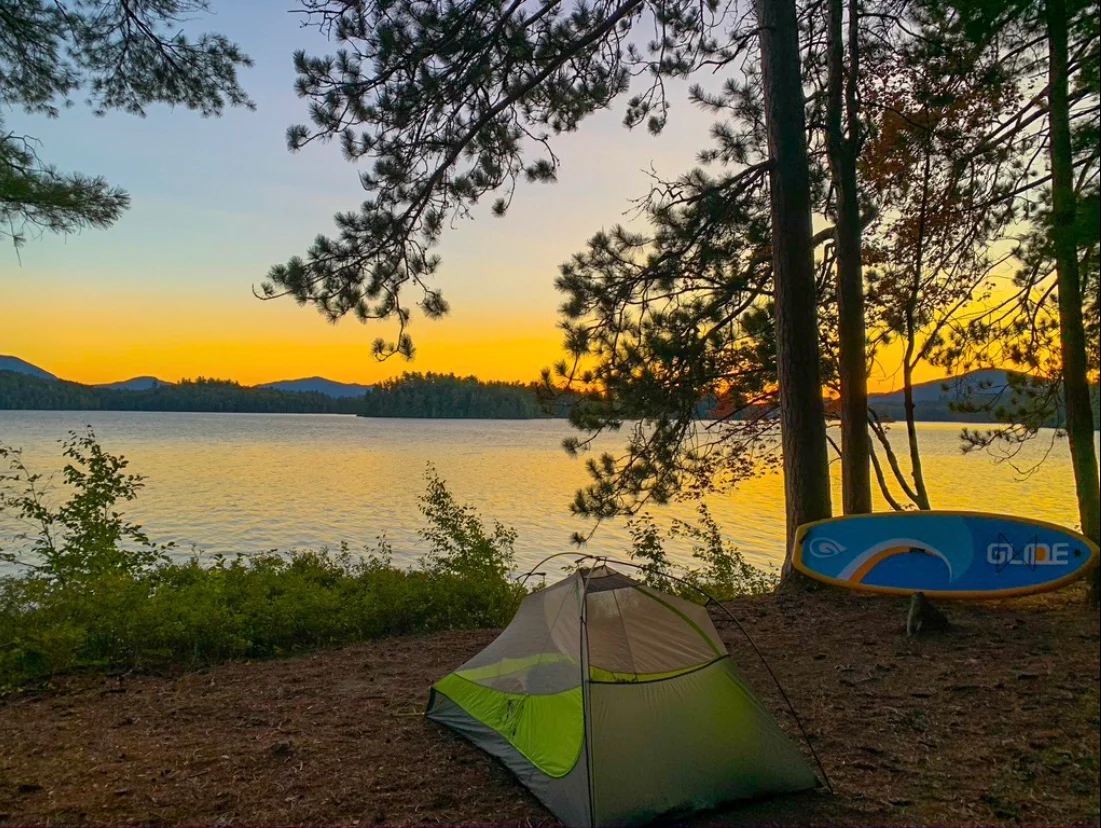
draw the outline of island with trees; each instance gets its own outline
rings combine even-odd
[[[482,381],[473,376],[462,377],[451,374],[409,373],[376,385],[372,393],[363,398],[361,415],[367,417],[443,418],[468,419],[536,419],[556,416],[556,412],[543,406],[538,397],[533,383]]]

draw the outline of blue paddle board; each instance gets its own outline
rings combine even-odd
[[[995,598],[1025,595],[1055,589],[1073,581],[1098,564],[1099,548],[1081,534],[1053,524],[1007,516],[975,512],[929,511],[880,513],[842,517],[805,524],[798,529],[793,550],[793,565],[808,576],[835,585],[866,592],[909,595],[918,591],[945,598]]]

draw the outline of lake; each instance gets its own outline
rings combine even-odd
[[[335,415],[265,415],[197,413],[0,411],[0,443],[22,448],[32,470],[57,473],[62,465],[59,438],[90,423],[105,448],[131,460],[130,470],[146,477],[146,486],[125,511],[157,542],[174,541],[184,552],[252,553],[274,549],[373,546],[382,533],[394,547],[395,561],[412,562],[425,550],[416,532],[423,522],[417,507],[427,466],[431,462],[459,501],[474,505],[486,520],[498,520],[517,529],[517,562],[526,569],[548,554],[570,550],[570,535],[591,525],[567,512],[574,491],[587,480],[582,460],[567,457],[560,441],[573,432],[565,421],[484,421],[369,419]],[[1066,442],[1044,432],[1009,464],[984,453],[961,454],[958,424],[932,423],[919,425],[927,481],[934,508],[986,510],[1042,519],[1078,528],[1073,481]],[[783,488],[779,473],[770,473],[742,482],[732,490],[706,499],[724,532],[755,564],[776,566],[782,559],[784,540]],[[621,557],[629,547],[629,534],[622,520],[600,526],[587,550]],[[692,516],[692,504],[653,508],[658,519]],[[10,537],[19,527],[0,514],[0,548],[11,549]],[[1050,455],[1033,475],[1023,475],[1015,469],[1038,462],[1050,448]],[[839,468],[834,463],[834,505],[840,505]],[[897,450],[904,448],[903,428],[892,430]],[[611,435],[601,444],[610,450],[625,438]],[[687,558],[688,550],[670,545],[674,558]],[[876,509],[888,508],[877,493]]]

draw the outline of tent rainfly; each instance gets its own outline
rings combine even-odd
[[[808,789],[817,785],[816,776],[737,671],[705,608],[652,589],[603,565],[578,572],[525,598],[511,624],[483,651],[432,687],[426,716],[453,729],[501,761],[558,818],[568,826],[629,825],[712,807],[731,800]]]

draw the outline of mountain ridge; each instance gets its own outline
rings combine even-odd
[[[55,380],[59,380],[59,377],[20,358],[9,355],[0,355],[0,371],[10,371],[16,373],[25,374],[42,379]]]
[[[173,385],[175,384],[152,376],[144,375],[117,382],[94,384],[92,387],[111,390],[132,391],[142,391],[161,386]]]
[[[295,393],[266,388],[249,387],[226,381],[206,379],[186,380],[176,383],[152,385],[144,389],[122,389],[87,385],[61,380],[49,380],[27,372],[0,371],[0,410],[41,411],[45,410],[249,413],[295,414],[357,414],[363,403],[359,398],[335,398],[316,393]]]
[[[1009,385],[1010,376],[1024,376],[1024,372],[992,369],[978,369],[962,374],[914,384],[912,391],[915,404],[920,403],[938,402],[946,400],[962,400],[968,398],[970,390],[987,391],[992,394],[997,393]],[[869,403],[904,405],[904,390],[869,394]]]
[[[290,411],[330,411],[336,405],[341,412],[352,413],[350,406],[361,405],[375,396],[373,386],[340,382],[317,376],[245,386],[230,382],[197,379],[172,383],[147,375],[117,382],[88,385],[70,382],[17,357],[0,355],[0,381],[6,376],[12,379],[0,383],[0,408],[69,407],[79,409],[94,409],[109,405],[112,410],[126,410],[139,405],[201,406],[193,410],[206,410],[215,402],[191,400],[187,391],[173,394],[171,390],[199,384],[206,389],[221,395],[226,405]],[[1026,375],[1002,369],[981,369],[960,375],[916,384],[913,388],[916,420],[924,422],[957,422],[994,423],[993,410],[1010,387],[1011,378]],[[869,405],[884,422],[905,420],[904,391],[869,394]],[[238,400],[231,385],[240,391],[291,395],[285,400],[250,398]],[[1096,383],[1093,388],[1095,427],[1101,414]],[[968,402],[990,410],[959,410],[957,403]],[[404,410],[374,416],[414,416]],[[445,411],[427,416],[461,416],[453,411]],[[17,376],[27,378],[21,387],[16,381]],[[25,382],[33,380],[39,387],[31,388]],[[143,399],[148,394],[157,394],[157,398]],[[838,401],[830,400],[827,404],[834,408]]]

